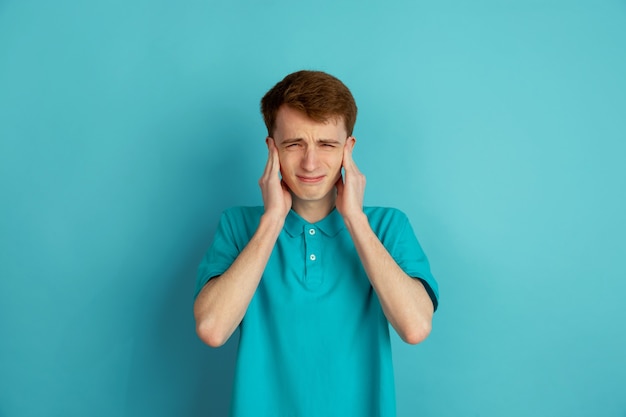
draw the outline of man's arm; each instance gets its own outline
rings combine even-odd
[[[269,155],[265,170],[259,182],[262,192],[265,209],[256,232],[246,246],[231,265],[221,276],[210,279],[198,295],[194,304],[194,312],[197,334],[208,346],[217,347],[223,345],[230,337],[242,320],[259,283],[275,244],[291,206],[291,197],[279,177],[279,162],[277,150],[272,139],[268,138]]]
[[[373,231],[363,210],[363,198],[365,187],[365,178],[356,166],[352,158],[352,152],[355,141],[348,141],[344,150],[344,163],[345,181],[341,177],[337,183],[337,196],[336,207],[343,217],[347,228],[352,238],[361,261],[369,279],[380,300],[383,311],[388,320],[403,340],[411,344],[417,344],[424,340],[430,333],[434,309],[433,304],[421,281],[407,275],[396,262]]]

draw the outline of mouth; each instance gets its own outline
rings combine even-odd
[[[295,177],[297,177],[299,181],[305,184],[316,184],[322,181],[325,177],[324,175],[320,176],[311,177],[307,176],[299,176],[299,175]]]

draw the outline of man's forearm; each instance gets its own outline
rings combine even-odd
[[[215,347],[220,346],[228,340],[243,318],[250,302],[257,288],[268,261],[285,220],[275,216],[263,215],[257,230],[249,242],[232,264],[221,276],[213,278],[206,284],[199,294],[194,304],[194,314],[196,322],[196,330],[200,338],[209,345]]]
[[[433,313],[433,304],[422,283],[417,279],[410,277],[401,269],[373,231],[365,214],[361,213],[349,219],[344,219],[365,270],[372,285],[377,294],[386,317],[403,340],[408,343],[415,344],[424,340],[430,332]]]

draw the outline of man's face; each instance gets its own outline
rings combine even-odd
[[[346,130],[342,119],[336,120],[332,119],[324,123],[313,121],[303,113],[283,105],[277,113],[276,126],[273,137],[278,151],[282,176],[284,181],[291,191],[294,199],[303,202],[327,202],[334,197],[334,188],[341,172],[344,147],[348,139]]]

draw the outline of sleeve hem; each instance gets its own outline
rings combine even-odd
[[[430,298],[433,305],[433,312],[437,311],[438,305],[438,299],[432,288],[429,283],[425,280],[419,277],[415,277],[413,278],[417,279],[423,284],[426,291]]]

